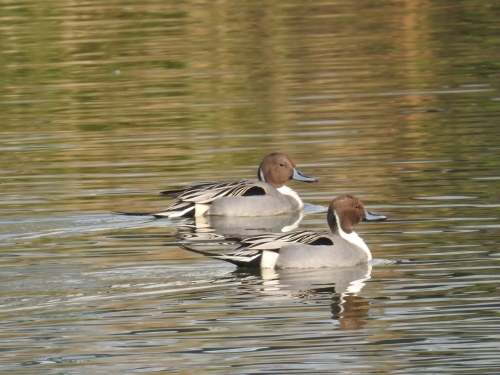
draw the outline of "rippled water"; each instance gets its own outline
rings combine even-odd
[[[119,0],[104,2],[1,2],[0,11],[2,41],[0,176],[0,371],[11,374],[211,373],[404,373],[500,373],[498,350],[500,338],[499,244],[500,78],[498,24],[500,9],[498,1],[400,1],[224,3],[146,1],[141,3]],[[177,244],[179,235],[227,231],[228,223],[157,220],[142,216],[119,216],[114,211],[153,211],[171,204],[157,192],[201,181],[254,177],[262,156],[276,150],[292,154],[302,172],[320,179],[318,184],[289,183],[307,204],[299,228],[326,229],[324,209],[336,195],[349,192],[361,198],[370,210],[390,217],[384,222],[359,224],[358,231],[373,252],[373,264],[352,269],[288,270],[253,272],[188,252]],[[244,225],[256,232],[277,224],[263,220]]]

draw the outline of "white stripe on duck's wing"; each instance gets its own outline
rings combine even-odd
[[[259,268],[261,265],[261,260],[263,252],[256,250],[251,250],[241,249],[243,250],[238,250],[232,253],[213,256],[214,258],[226,261],[234,264],[238,266],[255,268]]]
[[[236,250],[243,249],[250,249],[260,245],[269,243],[274,242],[278,237],[282,236],[282,233],[265,233],[246,238],[240,241],[240,245],[242,245]]]
[[[241,249],[238,249],[235,251],[231,253],[227,254],[227,255],[243,257],[248,257],[252,258],[257,255],[261,254],[261,251],[257,249],[252,249],[245,248]]]
[[[242,196],[246,194],[251,190],[251,195],[266,195],[265,191],[252,180],[233,180],[222,182],[198,185],[187,188],[184,192],[178,195],[177,199],[185,201],[189,201],[195,203],[209,203],[218,198],[229,196]]]
[[[327,235],[313,231],[303,230],[305,231],[295,231],[287,233],[278,238],[278,240],[292,243],[315,244],[325,244],[324,241],[326,241],[326,244],[332,245],[333,243],[331,239]]]
[[[270,250],[260,249],[239,249],[232,253],[219,255],[212,257],[232,263],[238,266],[244,267],[255,268],[274,268],[276,264],[278,257],[279,248],[274,249]]]
[[[168,208],[153,214],[154,216],[158,218],[163,217],[179,217],[184,215],[195,208],[194,204],[190,202],[178,201],[173,204],[169,207]]]
[[[213,256],[213,258],[218,259],[229,261],[233,263],[250,263],[256,259],[257,258],[261,256],[261,253],[257,253],[259,254],[255,254],[252,256],[243,255],[241,256],[234,254],[221,255]]]
[[[312,231],[295,231],[284,234],[279,233],[261,234],[247,238],[241,241],[242,247],[250,249],[273,249],[280,248],[284,243],[298,243],[314,245],[333,245],[333,241],[328,235]]]

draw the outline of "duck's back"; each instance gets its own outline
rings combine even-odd
[[[335,245],[318,245],[296,244],[288,244],[282,247],[279,251],[279,255],[276,265],[277,268],[308,268],[331,267],[352,267],[359,264],[369,262],[368,254],[363,250],[345,240],[339,236],[331,236]]]
[[[256,187],[260,187],[265,194],[260,195],[240,196],[234,196],[222,197],[213,201],[209,210],[209,215],[230,216],[269,216],[292,212],[299,210],[300,206],[299,202],[291,196],[282,194],[274,187],[264,182],[259,182],[255,182]]]

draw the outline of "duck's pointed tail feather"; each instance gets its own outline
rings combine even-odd
[[[115,213],[120,215],[131,216],[149,216],[154,215],[154,212],[130,212],[112,211]]]
[[[211,252],[197,249],[191,247],[187,245],[182,243],[177,243],[180,247],[191,252],[197,253],[202,255],[216,259],[222,260],[233,264],[239,267],[256,268],[260,267],[260,259],[256,259],[259,257],[250,258],[237,256],[233,254],[226,254],[228,255],[217,253],[215,254]]]

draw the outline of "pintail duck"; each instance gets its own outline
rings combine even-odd
[[[296,192],[284,185],[290,179],[307,182],[317,182],[317,179],[309,177],[303,174],[296,168],[296,164],[292,158],[284,153],[272,153],[264,158],[258,169],[258,181],[250,180],[235,180],[202,184],[189,187],[185,189],[164,191],[162,195],[174,197],[178,200],[168,208],[152,214],[156,217],[170,217],[200,216],[206,213],[210,215],[233,216],[269,216],[298,211],[303,208],[303,203]]]
[[[354,231],[354,226],[366,217],[366,211],[361,201],[352,195],[343,195],[336,198],[330,203],[327,214],[327,221],[332,233],[321,233],[307,230],[295,231],[287,233],[267,233],[246,238],[240,241],[241,246],[231,253],[227,254],[215,254],[182,246],[188,250],[229,262],[241,267],[264,268],[308,268],[331,267],[350,267],[369,262],[372,258],[371,252],[365,243]]]

